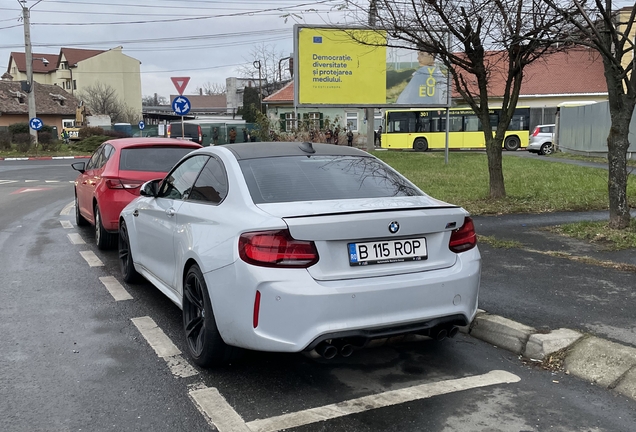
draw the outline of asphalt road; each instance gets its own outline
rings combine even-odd
[[[192,431],[215,430],[211,416],[221,432],[260,430],[333,431],[630,431],[636,423],[635,402],[562,373],[554,373],[526,364],[512,354],[464,335],[439,343],[428,340],[413,342],[401,341],[356,352],[352,357],[328,361],[311,359],[304,356],[250,352],[229,366],[208,370],[197,369],[184,355],[163,353],[159,347],[171,342],[181,353],[185,351],[180,311],[149,284],[125,285],[119,275],[116,251],[97,251],[91,229],[76,228],[71,206],[73,195],[71,161],[0,162],[0,405],[0,431]],[[518,292],[506,297],[504,289],[492,287],[487,253],[484,257],[483,297],[501,297],[501,309],[517,310]],[[139,319],[156,323],[157,327],[140,331]],[[165,335],[164,344],[155,344],[157,335]],[[120,301],[122,290],[131,298]]]

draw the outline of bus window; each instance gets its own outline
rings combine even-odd
[[[468,114],[464,116],[464,131],[469,132],[471,132],[480,131],[481,129],[480,121],[479,120],[475,114]]]
[[[392,112],[387,115],[387,133],[402,133],[415,132],[416,128],[417,120],[417,112]]]
[[[463,116],[459,115],[450,115],[450,125],[449,132],[461,132],[463,127]],[[445,115],[442,115],[440,123],[440,132],[446,131],[446,120]]]

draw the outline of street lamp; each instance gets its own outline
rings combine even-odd
[[[253,66],[259,71],[259,112],[263,113],[262,112],[262,95],[261,66],[261,62],[260,60],[256,60],[253,62]]]

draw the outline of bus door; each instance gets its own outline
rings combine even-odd
[[[387,112],[386,131],[382,137],[382,147],[391,148],[412,148],[413,134],[416,130],[417,118],[417,112]]]

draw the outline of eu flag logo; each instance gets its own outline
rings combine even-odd
[[[317,44],[321,44],[322,42],[322,37],[320,36],[314,36],[313,39],[313,43]]]

